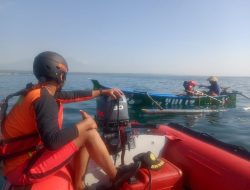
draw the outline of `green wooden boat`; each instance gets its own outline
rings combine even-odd
[[[228,92],[224,91],[221,95],[217,96],[210,96],[205,94],[201,96],[178,95],[170,93],[165,93],[149,92],[137,91],[129,89],[121,89],[125,95],[127,99],[129,107],[137,110],[154,109],[165,110],[172,109],[179,110],[177,109],[197,110],[208,109],[208,108],[213,110],[219,109],[232,108],[236,107],[236,98],[237,92]],[[93,86],[94,84],[94,89],[101,89],[110,88],[100,84],[97,80],[92,80]]]

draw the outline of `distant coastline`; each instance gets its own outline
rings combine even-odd
[[[32,71],[28,71],[18,70],[0,70],[0,73],[32,73]]]
[[[178,74],[174,74],[152,73],[123,73],[119,72],[115,73],[111,72],[110,73],[92,72],[82,72],[70,71],[69,74],[87,74],[104,75],[120,75],[118,76],[125,75],[129,75],[133,76],[137,75],[144,76],[146,75],[151,76],[175,76],[180,77],[178,76],[189,77],[208,77],[208,75],[198,75],[182,74],[184,75]],[[21,73],[28,74],[32,74],[32,71],[18,70],[1,70],[0,68],[0,73],[7,74],[14,74]],[[228,77],[245,78],[250,78],[250,76],[217,76],[220,77]]]

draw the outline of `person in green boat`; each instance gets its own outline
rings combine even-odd
[[[83,119],[71,126],[64,128],[62,127],[63,117],[63,109],[62,105],[65,103],[84,101],[95,98],[101,95],[111,96],[115,99],[120,98],[123,94],[119,89],[89,90],[65,91],[61,90],[66,80],[66,76],[68,71],[68,66],[66,60],[59,54],[51,51],[47,51],[39,54],[35,57],[33,65],[33,72],[39,83],[28,88],[26,94],[23,94],[17,103],[13,107],[5,118],[3,128],[3,135],[5,139],[18,139],[19,147],[30,147],[30,141],[27,141],[27,136],[33,135],[36,140],[32,142],[37,149],[35,150],[28,150],[13,158],[5,160],[4,167],[4,174],[11,184],[20,186],[32,184],[46,179],[49,175],[52,175],[61,168],[70,164],[73,160],[73,185],[75,190],[84,189],[85,186],[82,180],[86,170],[89,157],[93,159],[105,172],[110,178],[112,182],[112,189],[116,189],[122,182],[130,177],[139,168],[135,163],[118,169],[114,166],[113,162],[105,145],[97,130],[98,127],[94,119],[84,111],[79,111]]]
[[[186,95],[190,96],[194,96],[198,94],[197,93],[195,89],[194,90],[195,86],[197,86],[198,83],[196,81],[192,80],[188,81],[184,81],[183,84],[184,90],[185,88]]]
[[[207,94],[211,96],[216,96],[220,95],[221,91],[221,88],[218,83],[218,78],[214,76],[209,76],[211,77],[207,78],[207,82],[208,80],[210,84],[209,86],[207,85],[199,85],[199,87],[204,87],[209,89],[208,93]]]

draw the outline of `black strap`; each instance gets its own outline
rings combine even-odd
[[[18,91],[14,93],[8,95],[5,99],[7,101],[11,98],[15,96],[18,96],[26,94],[29,90],[33,88],[34,86],[36,86],[31,83],[27,83],[25,88]]]
[[[0,156],[1,160],[5,160],[14,158],[15,157],[19,156],[23,154],[27,154],[26,153],[35,151],[40,148],[38,147],[40,146],[33,146],[31,147],[30,147],[26,149],[21,150],[13,153],[2,155],[1,154],[1,158]]]
[[[0,141],[0,145],[4,145],[9,143],[18,141],[23,140],[34,137],[38,136],[37,137],[40,135],[37,133],[38,132],[26,135],[16,137],[7,139],[1,139]]]
[[[44,152],[45,150],[45,148],[44,148],[40,149],[40,150],[36,152],[36,154],[32,156],[32,157],[29,161],[25,168],[24,167],[24,171],[23,172],[27,174],[28,172],[38,159]]]
[[[0,158],[0,160],[5,160],[19,156],[26,153],[35,151],[41,148],[42,145],[36,145],[28,147],[27,148],[25,147],[18,150],[12,151],[9,153],[1,153]],[[0,142],[0,147],[4,149],[8,144],[15,143],[15,142],[24,140],[34,138],[38,138],[39,136],[39,134],[37,133],[33,133],[31,134],[30,134],[13,138],[5,139],[1,139]]]

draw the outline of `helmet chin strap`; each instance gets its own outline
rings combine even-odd
[[[60,81],[58,81],[58,82],[57,85],[58,83],[57,91],[61,91],[62,87],[63,87],[66,80],[66,73],[62,72],[61,74],[60,72]]]
[[[66,74],[62,72],[61,74],[60,72],[60,75],[59,80],[52,79],[48,81],[45,77],[41,77],[39,80],[40,85],[41,84],[53,86],[56,86],[56,92],[61,91],[63,86],[64,86],[64,85],[66,78]]]
[[[48,84],[44,86],[49,92],[50,94],[54,95],[58,90],[58,84],[57,84],[53,82],[54,83],[46,83]]]
[[[62,84],[58,84],[56,92],[57,92],[61,91],[64,84],[65,83],[60,83]]]

